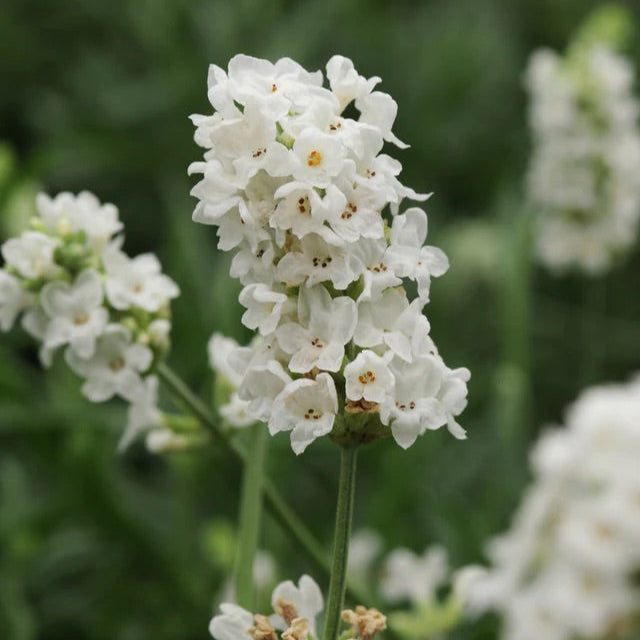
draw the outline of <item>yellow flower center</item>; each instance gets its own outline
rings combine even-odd
[[[308,166],[318,166],[322,161],[322,155],[318,150],[313,150],[308,154],[307,162]]]

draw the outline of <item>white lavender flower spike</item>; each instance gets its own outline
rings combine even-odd
[[[205,149],[204,160],[191,164],[190,173],[202,175],[191,193],[198,199],[193,220],[218,226],[219,249],[235,252],[230,273],[244,284],[239,300],[244,307],[243,324],[261,335],[262,342],[228,355],[242,379],[236,382],[238,397],[249,416],[268,423],[270,432],[289,431],[294,452],[301,453],[314,439],[329,434],[335,441],[368,441],[391,436],[405,448],[426,431],[446,425],[457,438],[465,434],[454,418],[463,410],[468,376],[448,370],[429,335],[430,326],[422,311],[429,298],[431,278],[440,276],[449,268],[446,256],[436,247],[423,246],[427,235],[427,213],[413,206],[400,213],[404,199],[428,199],[400,183],[401,163],[381,152],[386,142],[406,147],[391,131],[398,107],[389,95],[374,90],[380,79],[360,76],[349,59],[335,55],[327,64],[328,89],[320,72],[309,73],[289,58],[273,63],[239,54],[229,62],[228,72],[214,65],[210,71],[208,96],[215,113],[209,116],[193,115],[196,142]],[[413,301],[403,287],[406,280],[415,280],[419,294]],[[358,116],[346,117],[348,105]]]

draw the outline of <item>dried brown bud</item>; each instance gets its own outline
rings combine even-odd
[[[270,625],[268,617],[260,614],[255,614],[254,616],[255,626],[249,629],[248,633],[255,640],[278,640],[275,629]]]
[[[345,406],[345,411],[348,413],[379,413],[379,406],[377,403],[368,401],[363,398],[357,401],[347,399]]]
[[[288,601],[281,597],[275,602],[274,608],[275,612],[282,617],[285,621],[287,625],[291,626],[293,622],[298,616],[298,612],[295,603]]]
[[[355,610],[344,610],[341,615],[342,619],[347,623],[351,624],[355,635],[362,640],[367,640],[372,637],[377,633],[386,629],[386,616],[375,608],[366,609],[363,605],[358,605]]]
[[[308,619],[302,617],[298,617],[293,620],[290,625],[289,628],[282,633],[282,640],[307,640],[309,629]]]

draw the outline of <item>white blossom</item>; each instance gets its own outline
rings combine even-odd
[[[394,379],[388,364],[396,357],[407,362],[437,354],[422,308],[428,301],[430,279],[445,272],[449,263],[439,248],[422,246],[427,234],[427,215],[416,207],[400,213],[404,199],[423,200],[429,198],[400,183],[401,162],[381,152],[386,142],[405,147],[392,131],[398,104],[388,95],[375,89],[380,79],[360,76],[349,59],[335,55],[327,65],[328,89],[321,72],[309,73],[287,57],[274,63],[240,54],[231,60],[226,71],[213,64],[208,76],[208,97],[214,111],[211,115],[193,115],[196,142],[205,149],[203,160],[191,164],[189,171],[202,177],[191,192],[197,199],[193,220],[216,226],[221,250],[234,252],[229,273],[244,285],[238,299],[245,308],[242,324],[260,334],[270,351],[252,347],[235,349],[228,362],[242,379],[228,409],[269,423],[271,431],[291,430],[293,449],[299,453],[314,439],[336,429],[336,437],[356,433],[333,419],[341,413],[349,423],[350,413],[367,412],[381,434],[387,426],[405,446],[426,430],[447,424],[457,438],[464,433],[455,420],[466,400],[466,379],[448,369],[439,357],[434,360],[439,382],[427,400],[432,410],[420,410],[420,419],[408,429],[395,409],[389,409],[380,425],[379,404],[387,401],[395,408]],[[411,301],[403,287],[403,278],[416,280],[419,298]],[[322,417],[304,419],[304,411],[322,404]],[[391,229],[387,229],[386,210],[391,212]],[[303,396],[305,407],[295,405]]]
[[[103,305],[103,290],[101,278],[95,270],[87,269],[80,274],[73,284],[59,281],[50,282],[43,287],[40,296],[40,302],[43,309],[50,319],[44,332],[43,344],[46,349],[54,349],[66,343],[82,359],[90,358],[93,354],[96,340],[103,332],[109,319],[109,313]]]
[[[137,388],[131,400],[127,415],[127,424],[118,444],[118,451],[124,451],[141,434],[154,428],[163,427],[165,421],[162,413],[158,407],[158,377],[150,374],[144,381],[144,385]]]
[[[80,231],[84,232],[89,243],[98,249],[104,246],[114,235],[122,230],[123,224],[118,218],[118,210],[114,205],[107,203],[101,204],[94,194],[84,191],[77,195],[67,192],[61,192],[52,198],[43,193],[37,194],[36,203],[39,214],[50,233],[62,235]]]
[[[430,278],[442,275],[447,271],[449,264],[445,254],[438,248],[430,246],[423,246],[427,233],[427,218],[425,212],[418,208],[411,208],[401,215],[396,216],[393,223],[391,233],[391,244],[385,256],[385,260],[398,276],[411,278],[417,282],[419,296],[423,303],[429,300]]]
[[[297,454],[301,453],[315,439],[330,432],[338,409],[338,401],[334,381],[328,373],[319,373],[314,381],[303,377],[288,383],[275,399],[268,425],[272,435],[280,431],[291,431],[291,444],[293,451]]]
[[[2,254],[7,264],[15,269],[20,276],[27,279],[34,279],[52,277],[56,275],[59,269],[54,260],[54,252],[60,244],[59,240],[38,231],[26,231],[18,238],[11,238],[2,245]]]
[[[272,290],[266,285],[261,283],[247,285],[241,292],[239,299],[241,304],[247,308],[242,317],[243,324],[251,329],[258,329],[263,336],[272,333],[279,324],[281,316],[286,309],[288,298],[286,294]]]
[[[426,604],[435,598],[436,590],[448,577],[449,570],[446,550],[440,546],[433,546],[426,549],[423,555],[419,556],[407,548],[395,548],[387,557],[383,567],[380,588],[385,599],[392,603],[407,599],[416,604]]]
[[[503,638],[507,640],[540,637],[569,640],[579,637],[605,637],[610,629],[631,620],[640,594],[634,576],[640,566],[640,554],[637,543],[640,532],[640,507],[637,500],[640,483],[637,471],[637,461],[640,454],[640,378],[628,384],[600,386],[586,390],[567,413],[566,427],[544,433],[531,454],[535,481],[525,494],[509,531],[490,542],[487,550],[492,564],[488,569],[470,568],[460,575],[459,595],[469,611],[496,610],[503,618]]]
[[[253,618],[252,614],[241,607],[231,603],[224,603],[220,605],[221,613],[212,619],[209,626],[209,633],[217,640],[253,640],[252,636],[248,632],[253,626]]]
[[[0,272],[0,328],[4,331],[9,331],[12,327],[18,315],[32,304],[32,297],[22,288],[18,279],[3,269]]]
[[[395,380],[395,386],[386,395],[380,406],[380,417],[383,424],[390,424],[395,442],[404,448],[411,446],[419,435],[423,434],[428,429],[437,429],[446,423],[447,419],[445,408],[437,397],[443,382],[443,368],[435,356],[426,356],[409,363],[399,360],[393,361],[390,368]]]
[[[532,54],[526,76],[530,99],[529,119],[533,138],[533,151],[527,178],[529,196],[536,218],[536,253],[540,262],[555,272],[578,269],[590,275],[597,275],[609,269],[619,255],[627,251],[635,242],[640,221],[640,133],[637,123],[638,103],[633,94],[633,71],[628,60],[612,51],[607,45],[597,43],[589,47],[571,50],[564,57],[544,48]]]
[[[324,605],[321,591],[315,581],[308,575],[304,575],[299,579],[297,587],[291,580],[279,584],[273,591],[271,602],[276,612],[283,603],[294,606],[298,617],[304,618],[309,622],[309,632],[316,636],[316,617],[322,610]],[[276,628],[285,629],[288,625],[278,616],[274,616],[273,623]]]
[[[369,402],[381,403],[387,393],[394,387],[395,379],[388,365],[390,358],[386,356],[382,357],[370,350],[362,350],[356,358],[345,367],[344,372],[346,384],[346,394],[348,399],[355,401],[363,399]]]
[[[144,254],[130,259],[126,254],[115,247],[111,247],[103,254],[103,261],[106,272],[106,293],[110,303],[117,309],[125,309],[135,306],[151,312],[157,311],[171,299],[179,295],[179,290],[176,284],[167,276],[162,273],[159,261],[154,254]]]
[[[305,298],[309,306],[307,313],[309,318],[308,327],[304,327],[296,323],[288,323],[280,326],[277,333],[280,346],[286,353],[292,354],[288,366],[290,371],[297,373],[307,373],[315,367],[327,371],[336,372],[340,370],[345,352],[344,346],[352,337],[357,320],[357,310],[355,302],[350,298],[343,296],[332,299],[324,287],[313,287],[307,291]]]
[[[153,358],[151,350],[144,346],[133,342],[125,329],[117,324],[107,328],[97,341],[95,351],[89,360],[81,358],[71,349],[66,350],[66,359],[70,367],[79,375],[87,379],[81,390],[91,402],[101,402],[107,400],[116,394],[127,400],[132,400],[143,391],[144,384],[141,376],[149,367]]]

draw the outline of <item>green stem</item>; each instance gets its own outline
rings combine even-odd
[[[337,640],[341,614],[344,604],[349,541],[351,532],[355,491],[357,445],[342,446],[336,517],[332,567],[331,571],[323,640]]]
[[[252,454],[244,465],[239,521],[239,530],[237,542],[235,564],[235,592],[237,604],[253,612],[255,606],[255,595],[253,575],[253,567],[258,544],[262,506],[262,496],[264,471],[267,449],[268,432],[264,424],[255,424],[250,429],[250,437],[252,444]]]
[[[321,544],[309,529],[291,509],[268,478],[263,479],[263,492],[266,507],[274,518],[296,541],[317,564],[320,569],[327,575],[331,574],[330,562]],[[216,418],[209,407],[197,397],[175,372],[165,363],[160,363],[157,367],[156,373],[165,385],[181,403],[185,409],[195,417],[221,442],[245,464],[248,458],[248,453],[221,430]],[[366,597],[353,587],[348,585],[347,589],[350,597],[359,602],[366,602]]]

